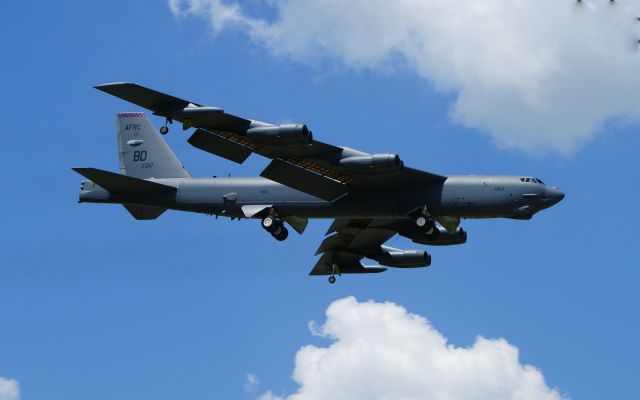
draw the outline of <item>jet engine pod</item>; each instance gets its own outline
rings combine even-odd
[[[431,236],[421,232],[414,234],[410,236],[413,242],[421,244],[437,246],[453,245],[462,244],[466,243],[467,239],[467,233],[461,228],[459,226],[453,234],[449,233],[445,228],[438,226],[439,234],[435,239]]]
[[[386,249],[376,260],[382,265],[399,268],[407,268],[428,267],[431,263],[431,257],[425,250],[406,250]]]
[[[246,133],[247,137],[257,142],[275,146],[280,145],[296,145],[294,144],[305,145],[312,142],[312,134],[309,130],[306,125],[294,124],[283,124],[285,125],[271,126],[261,126],[248,129]]]
[[[382,172],[398,172],[402,171],[404,165],[403,162],[397,154],[384,153],[382,154],[376,154],[364,156],[354,156],[341,159],[339,163],[341,167],[355,171]]]
[[[216,107],[187,107],[183,109],[182,108],[181,113],[182,117],[187,118],[206,118],[215,117],[220,115],[224,113],[224,110]],[[178,116],[175,113],[174,116]]]

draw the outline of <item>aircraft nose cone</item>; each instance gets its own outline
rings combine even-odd
[[[563,192],[561,191],[556,187],[545,186],[545,198],[549,200],[552,204],[556,204],[561,201],[564,197],[565,196]]]

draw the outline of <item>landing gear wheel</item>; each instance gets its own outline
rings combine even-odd
[[[165,125],[160,128],[160,133],[164,135],[166,135],[169,131],[169,127]]]
[[[328,280],[330,284],[334,284],[336,281],[335,275],[334,277],[333,275],[329,277]]]
[[[415,219],[415,224],[419,227],[423,227],[427,224],[427,220],[424,216],[420,216]]]
[[[281,224],[275,217],[271,216],[267,216],[263,218],[261,223],[263,228],[269,232],[273,233],[277,228],[281,226]]]
[[[285,227],[281,226],[279,226],[271,233],[274,238],[279,241],[284,241],[288,236],[288,231]]]
[[[432,235],[437,229],[435,225],[431,224],[427,226],[426,226],[424,231],[426,235]]]
[[[440,237],[440,231],[435,225],[431,225],[427,227],[427,228],[424,232],[428,239],[429,240],[436,240]]]

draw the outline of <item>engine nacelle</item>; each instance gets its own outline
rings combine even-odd
[[[446,229],[442,227],[438,227],[439,234],[435,235],[427,235],[423,233],[415,234],[411,236],[412,241],[416,243],[435,246],[439,246],[463,244],[467,242],[467,233],[463,229],[459,227],[453,234],[449,233]]]
[[[264,126],[251,128],[247,130],[246,135],[251,139],[257,142],[272,145],[296,145],[294,144],[305,145],[312,142],[312,134],[309,130],[306,125],[294,124],[283,124],[285,125],[271,126]]]
[[[384,252],[375,259],[382,265],[400,268],[409,268],[426,267],[431,264],[431,257],[425,250],[404,250],[388,249],[383,246]]]
[[[401,171],[403,167],[403,162],[397,154],[383,153],[385,154],[376,154],[364,156],[355,156],[344,158],[339,161],[340,166],[353,171],[374,172],[392,172]]]

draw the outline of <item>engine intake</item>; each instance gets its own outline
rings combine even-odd
[[[355,171],[382,172],[392,172],[401,171],[403,167],[403,162],[397,154],[383,153],[385,154],[376,154],[365,156],[354,156],[345,158],[340,160],[339,165],[342,167]]]
[[[426,267],[431,264],[431,257],[425,250],[399,250],[387,248],[383,246],[384,252],[375,259],[382,265],[399,268],[409,268]]]
[[[248,129],[246,133],[247,137],[257,142],[272,145],[289,145],[296,144],[305,145],[312,142],[312,134],[309,130],[306,125],[294,124],[283,124],[285,125],[272,126],[256,127]]]

